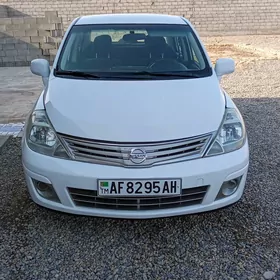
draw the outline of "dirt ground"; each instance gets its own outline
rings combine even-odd
[[[211,37],[202,38],[208,52],[213,63],[219,58],[224,57],[230,57],[235,60],[237,69],[244,67],[250,63],[254,61],[267,60],[280,60],[280,35],[263,35],[261,36],[243,36]]]
[[[242,71],[252,63],[265,60],[280,60],[280,35],[260,35],[258,36],[237,36],[215,37],[203,37],[202,39],[210,56],[213,63],[219,58],[224,57],[230,57],[234,59],[236,63],[236,71]],[[41,79],[31,74],[27,67],[20,67],[16,68],[0,68],[0,123],[12,123],[22,121],[24,120],[26,115],[32,107],[42,89]]]
[[[28,113],[32,108],[34,103],[41,92],[43,88],[41,78],[32,74],[28,67],[0,67],[0,124],[11,123],[18,123],[25,120],[25,118]]]

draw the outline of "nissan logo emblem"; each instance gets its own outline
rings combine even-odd
[[[129,158],[133,163],[138,164],[142,163],[146,160],[147,156],[146,152],[143,150],[139,148],[134,148],[136,149],[132,149],[130,152]]]

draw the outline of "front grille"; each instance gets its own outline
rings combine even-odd
[[[211,138],[212,134],[205,135],[184,139],[160,142],[144,143],[129,143],[107,142],[103,142],[92,140],[63,135],[59,136],[72,155],[74,159],[82,161],[104,164],[132,167],[137,167],[150,166],[157,163],[169,161],[173,161],[179,159],[187,160],[201,157]],[[141,152],[140,156],[145,156],[144,160],[140,162],[134,162],[138,159],[132,161],[132,151],[136,150]]]
[[[164,209],[182,207],[190,206],[194,205],[201,204],[203,200],[209,186],[202,186],[198,187],[186,189],[182,189],[182,194],[177,196],[163,197],[143,197],[139,198],[131,197],[119,197],[121,198],[112,197],[108,198],[104,197],[99,197],[96,192],[98,191],[73,188],[68,188],[71,197],[76,206],[83,207],[97,208],[101,209],[134,210],[149,210]]]

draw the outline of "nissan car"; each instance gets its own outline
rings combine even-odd
[[[212,63],[203,44],[192,24],[185,17],[153,14],[109,14],[103,15],[83,16],[75,19],[68,28],[60,45],[52,67],[46,59],[36,59],[31,62],[31,73],[41,76],[44,88],[26,120],[22,142],[22,162],[29,193],[36,204],[55,210],[75,214],[128,219],[146,219],[198,213],[217,209],[236,203],[243,195],[249,163],[249,148],[244,122],[238,109],[228,94],[221,86],[221,78],[235,71],[235,62],[229,58],[221,58]]]

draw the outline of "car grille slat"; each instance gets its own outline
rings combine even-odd
[[[76,137],[75,136],[63,135],[59,135],[68,142],[73,144],[74,145],[86,144],[90,147],[99,149],[102,148],[110,150],[112,149],[114,150],[116,146],[121,147],[127,147],[131,145],[132,144],[138,146],[146,147],[146,151],[150,151],[149,148],[153,148],[150,150],[160,149],[164,149],[163,143],[164,144],[168,144],[167,148],[171,148],[176,147],[180,145],[185,145],[201,141],[205,141],[209,138],[209,134],[204,135],[195,137],[182,139],[165,141],[153,142],[132,142],[134,143],[126,142],[117,142],[101,141],[82,138]]]
[[[201,204],[204,198],[209,186],[203,186],[199,187],[191,188],[187,189],[183,189],[181,195],[160,197],[106,197],[102,197],[98,196],[97,191],[92,190],[88,190],[73,188],[68,188],[69,193],[72,199],[76,206],[81,207],[85,207],[107,209],[130,210],[145,210],[173,208]]]
[[[152,157],[156,157],[154,158],[168,156],[173,154],[180,153],[190,153],[194,151],[200,150],[200,148],[204,146],[205,143],[200,143],[196,145],[189,145],[191,146],[184,145],[184,147],[181,146],[177,148],[177,147],[166,149],[164,149],[157,151],[156,150],[152,152]]]
[[[109,162],[116,163],[117,163],[121,164],[123,161],[123,159],[110,157],[106,157],[99,155],[89,154],[85,154],[80,152],[76,152],[75,154],[77,159],[81,159],[85,160],[87,159],[93,161],[91,162],[95,162],[95,160],[105,161],[109,163]]]
[[[76,192],[72,190],[71,193],[72,196],[87,197],[96,199],[95,198],[98,196],[94,194],[96,193],[92,193],[92,191],[89,191],[89,193],[82,192],[82,188],[79,192]],[[185,197],[195,195],[204,195],[206,191],[204,190],[202,191],[198,191],[189,193],[185,193],[181,195],[173,195],[172,198]],[[146,199],[144,200],[152,200],[156,198],[157,199],[164,199],[167,197],[165,196],[161,196],[153,197],[155,196],[149,197],[148,196],[144,198]],[[129,200],[133,200],[138,199],[135,197],[128,197],[124,198],[128,201]],[[114,198],[113,197],[109,199],[117,199],[116,197]],[[102,196],[99,197],[102,198]]]
[[[63,136],[63,139],[69,143],[69,144],[73,146],[78,145],[85,145],[92,148],[101,149],[113,150],[115,149],[115,145],[113,144],[108,144],[95,142],[87,139],[82,139],[70,136]]]
[[[152,152],[156,150],[161,151],[177,148],[180,148],[181,146],[190,145],[194,145],[195,143],[202,142],[206,142],[209,136],[208,134],[207,136],[194,138],[190,140],[190,139],[187,138],[187,139],[174,140],[162,142],[158,144],[155,143],[151,144],[147,144],[143,143],[143,144],[140,143],[139,145],[143,146],[147,152]]]
[[[87,203],[94,204],[107,205],[111,205],[113,206],[118,205],[118,207],[127,206],[135,206],[135,203],[115,203],[111,202],[111,203],[96,201],[87,200],[75,198],[75,202]],[[162,206],[172,204],[177,204],[182,202],[180,201],[171,201],[167,202],[160,202],[159,204]],[[153,203],[144,203],[140,205],[143,206],[152,206],[155,204]],[[191,199],[186,200],[190,202],[192,201],[196,201],[202,199],[200,198],[195,198]]]
[[[173,162],[177,159],[189,160],[201,157],[203,154],[212,137],[212,134],[203,135],[201,136],[177,140],[147,143],[131,143],[103,142],[75,137],[59,134],[59,136],[65,146],[72,155],[73,159],[100,164],[117,165],[127,167],[146,167],[165,162]],[[135,163],[130,160],[130,154],[133,149],[139,149],[145,152],[145,160],[140,163]]]
[[[114,158],[122,158],[120,151],[113,151],[111,152],[103,150],[98,150],[94,149],[94,150],[88,148],[80,147],[75,147],[69,146],[73,149],[74,153],[78,153],[87,155],[91,155],[91,154],[95,156],[109,157]]]

